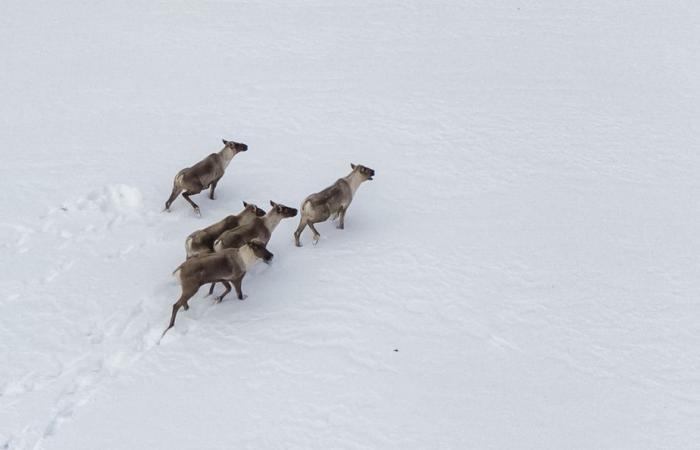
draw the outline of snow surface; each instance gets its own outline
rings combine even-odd
[[[1,2],[0,6],[0,190],[0,449],[219,449],[693,448],[700,442],[700,234],[698,123],[700,6],[695,2],[628,1],[282,2]],[[301,250],[292,245],[297,219],[282,221],[270,242],[275,264],[258,266],[244,279],[245,302],[230,296],[218,306],[201,290],[161,344],[156,344],[180,291],[170,273],[183,259],[187,234],[240,209],[242,199],[267,208],[270,199],[292,206],[348,173],[351,161],[375,168],[376,179],[360,187],[342,232],[328,222],[316,247],[307,229]],[[179,198],[170,214],[160,212],[178,170],[219,149],[221,138],[245,142],[251,150],[234,158],[212,201],[200,194],[201,219]]]

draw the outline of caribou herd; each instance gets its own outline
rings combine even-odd
[[[179,308],[189,309],[188,301],[195,295],[202,285],[211,284],[209,294],[213,294],[215,283],[221,283],[226,290],[215,299],[218,303],[230,292],[232,283],[239,300],[245,299],[241,286],[242,280],[248,270],[260,260],[268,264],[274,255],[266,248],[273,232],[282,219],[296,217],[298,210],[270,200],[270,208],[267,212],[252,203],[243,202],[243,210],[189,235],[185,240],[186,260],[173,272],[182,288],[181,297],[173,304],[170,322],[163,335],[174,325]],[[373,169],[362,165],[351,164],[351,172],[322,191],[309,195],[300,205],[300,223],[294,234],[295,245],[301,247],[300,236],[307,225],[312,230],[314,245],[319,241],[320,234],[314,225],[329,219],[338,220],[337,228],[344,229],[345,215],[357,189],[364,181],[372,180],[375,173]],[[201,217],[200,207],[189,197],[210,188],[209,197],[213,200],[216,187],[235,155],[248,150],[247,144],[223,140],[224,147],[219,152],[211,154],[191,167],[181,170],[175,177],[171,194],[165,204],[165,210],[170,211],[171,204],[181,195],[194,209],[195,213]]]

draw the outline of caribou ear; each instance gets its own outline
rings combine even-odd
[[[270,204],[272,207],[276,207],[277,205],[276,203],[271,200],[270,199]]]
[[[224,145],[228,145],[229,142],[224,139],[222,139],[222,141]]]
[[[243,202],[244,207],[248,207],[250,205],[244,201]]]
[[[356,167],[356,165],[352,163],[351,164],[351,168],[354,170]]]

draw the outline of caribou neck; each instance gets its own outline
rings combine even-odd
[[[247,245],[242,246],[238,252],[244,267],[245,272],[256,263],[259,258],[255,254],[251,248]]]
[[[274,208],[264,216],[263,221],[264,225],[270,233],[274,230],[281,220],[283,218],[281,214],[277,213]]]
[[[221,156],[224,168],[226,168],[237,153],[236,151],[227,146],[219,152],[220,157]]]
[[[251,213],[247,211],[245,211],[237,218],[239,219],[238,226],[241,226],[246,225],[254,221],[255,218],[257,217],[255,213]]]
[[[353,171],[348,175],[344,179],[348,184],[351,190],[353,196],[361,183],[364,181],[361,174],[357,171]]]

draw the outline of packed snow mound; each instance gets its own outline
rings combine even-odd
[[[104,213],[112,213],[116,214],[133,213],[143,207],[143,196],[139,189],[134,187],[122,184],[115,184],[106,186],[92,191],[85,196],[69,202],[63,206],[63,210],[78,210],[83,211],[88,210],[98,210]]]

